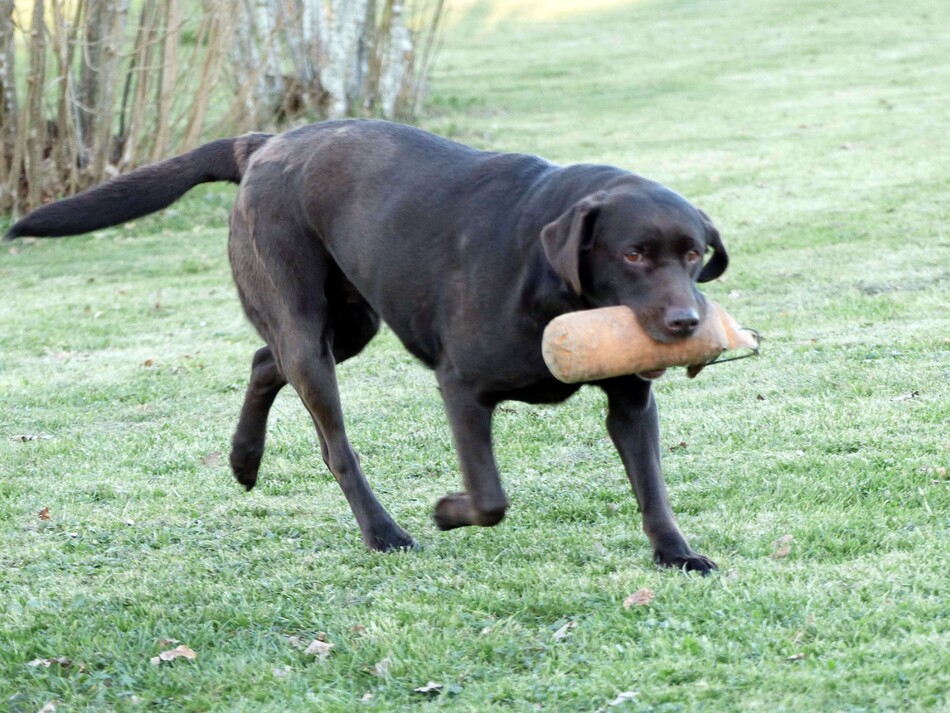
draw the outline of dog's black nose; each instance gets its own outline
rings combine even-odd
[[[699,316],[696,310],[691,308],[686,309],[680,308],[668,310],[665,316],[665,326],[669,333],[677,337],[688,337],[694,332],[699,324]]]

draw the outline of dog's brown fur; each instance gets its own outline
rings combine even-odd
[[[721,275],[729,259],[710,219],[668,188],[617,168],[599,165],[555,166],[534,156],[481,152],[408,127],[373,121],[340,121],[312,125],[277,136],[255,134],[213,142],[177,158],[137,170],[81,195],[41,208],[14,225],[7,237],[71,235],[118,223],[164,208],[200,182],[225,180],[241,183],[230,221],[229,256],[243,308],[267,344],[254,357],[251,378],[233,442],[231,462],[236,478],[249,489],[257,482],[269,407],[284,384],[291,383],[313,418],[324,459],[348,499],[368,547],[385,551],[415,544],[376,500],[345,433],[334,365],[359,353],[385,320],[410,352],[435,371],[459,454],[465,489],[441,498],[434,511],[439,528],[498,524],[508,509],[491,448],[491,417],[497,403],[509,399],[537,402],[562,402],[581,386],[556,382],[544,365],[540,348],[542,328],[554,317],[569,311],[612,305],[630,306],[653,339],[670,342],[688,337],[706,312],[695,284]],[[706,573],[716,564],[691,550],[675,523],[662,478],[656,408],[648,378],[631,376],[596,382],[608,397],[607,429],[618,450],[635,493],[657,563]],[[701,254],[714,250],[704,267]]]

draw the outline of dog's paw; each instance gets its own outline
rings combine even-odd
[[[654,563],[661,566],[671,568],[675,568],[687,573],[690,572],[699,572],[702,576],[707,576],[714,570],[718,569],[717,564],[709,558],[689,550],[687,553],[672,554],[668,555],[658,551],[654,553]]]
[[[393,522],[374,528],[373,532],[364,534],[363,539],[366,546],[370,551],[387,552],[413,550],[419,549],[418,543],[405,531]]]
[[[439,529],[445,531],[469,525],[470,500],[467,494],[462,491],[445,495],[437,502],[433,512],[433,520]]]
[[[236,448],[231,451],[229,458],[232,471],[237,481],[249,491],[256,485],[258,478],[258,473],[261,461],[262,452],[252,452],[240,450]]]
[[[475,525],[485,527],[490,527],[498,524],[504,518],[507,507],[506,501],[500,503],[495,507],[487,508],[480,510],[474,507],[470,494],[463,492],[448,493],[438,501],[434,509],[433,516],[436,525],[443,531],[465,526]]]

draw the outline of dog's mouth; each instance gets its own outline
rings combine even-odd
[[[640,372],[636,375],[640,377],[640,378],[651,381],[659,378],[663,376],[668,369],[664,368],[662,369],[657,369],[648,371]]]

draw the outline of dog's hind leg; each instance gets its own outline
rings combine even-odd
[[[267,418],[271,407],[277,395],[287,382],[281,373],[274,358],[272,350],[268,347],[263,347],[257,351],[253,359],[251,377],[246,393],[236,430],[232,439],[232,449],[230,455],[230,463],[236,479],[249,491],[256,484],[258,472],[264,450]]]
[[[287,382],[279,369],[270,347],[263,347],[256,352],[253,359],[251,377],[232,442],[230,461],[235,478],[249,491],[255,486],[265,445],[267,417],[277,395]],[[339,363],[359,353],[378,331],[380,321],[378,316],[340,275],[336,282],[336,288],[327,294],[331,302],[332,328],[332,351],[335,363]],[[318,428],[322,457],[329,467],[329,454],[326,439]]]
[[[294,388],[312,418],[321,444],[322,455],[343,492],[358,523],[367,548],[382,551],[414,547],[415,543],[394,521],[378,501],[361,468],[359,460],[347,437],[335,372],[335,362],[358,352],[378,329],[378,318],[348,282],[318,236],[300,224],[292,192],[286,188],[287,174],[280,162],[261,161],[250,168],[232,212],[229,252],[234,278],[245,312],[269,346],[278,373]],[[251,414],[263,415],[262,400],[251,397]],[[260,433],[262,429],[250,418],[246,434]],[[259,384],[275,374],[264,369]],[[270,396],[272,390],[265,388],[259,393]],[[252,377],[252,389],[259,383]]]
[[[415,547],[415,541],[396,524],[376,498],[361,468],[359,459],[346,435],[335,371],[335,362],[327,338],[315,327],[312,316],[305,321],[282,325],[278,353],[281,367],[288,380],[294,387],[310,414],[320,437],[325,462],[340,486],[359,525],[364,542],[369,549],[385,551]]]

